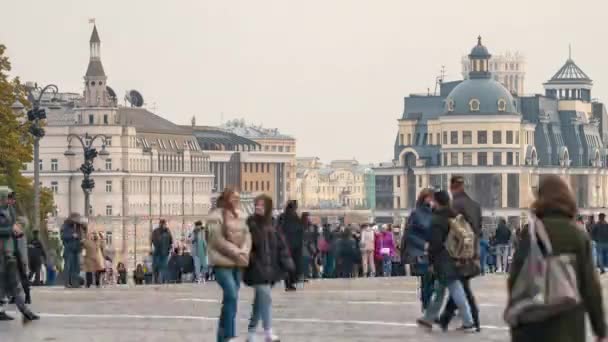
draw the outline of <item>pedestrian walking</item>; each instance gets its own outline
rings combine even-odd
[[[159,222],[159,226],[153,231],[151,239],[154,248],[153,255],[153,271],[155,283],[167,283],[169,276],[168,267],[169,257],[173,244],[173,238],[165,219],[161,219]]]
[[[423,189],[420,193],[416,202],[416,207],[409,216],[407,223],[407,228],[403,238],[404,243],[407,247],[404,257],[410,262],[412,275],[419,277],[420,288],[419,289],[421,302],[423,311],[427,308],[431,298],[433,287],[433,277],[429,269],[428,247],[430,242],[433,198],[433,190],[429,189]]]
[[[81,218],[79,214],[73,212],[64,222],[61,229],[61,236],[64,250],[63,254],[64,258],[64,272],[65,288],[77,288],[81,287],[81,282],[80,273],[81,269],[80,265],[80,261],[82,250],[82,236],[83,226],[81,222]]]
[[[508,268],[508,262],[510,254],[511,240],[511,231],[507,225],[505,218],[500,218],[497,227],[495,234],[495,242],[497,258],[497,272],[502,273],[506,273]]]
[[[566,183],[558,176],[552,176],[543,177],[539,186],[537,198],[531,207],[532,212],[541,223],[551,245],[551,255],[567,258],[575,276],[574,286],[579,293],[581,303],[566,311],[556,312],[544,319],[530,323],[522,323],[511,327],[511,341],[516,342],[538,341],[572,342],[585,342],[586,338],[585,315],[588,315],[592,330],[597,337],[597,341],[608,341],[601,287],[591,259],[590,240],[585,232],[578,229],[574,221],[577,211],[576,201],[572,192]],[[524,269],[525,263],[530,254],[531,246],[530,234],[526,228],[519,248],[515,252],[512,268],[508,280],[509,298],[519,298],[521,294],[516,285],[521,274],[528,278],[529,271]]]
[[[242,274],[242,270],[248,266],[251,247],[251,237],[243,213],[238,210],[240,203],[239,194],[227,188],[221,195],[221,207],[212,211],[208,218],[209,236],[208,253],[210,262],[213,266],[217,283],[222,288],[223,294],[222,308],[217,331],[217,342],[226,342],[236,337],[236,317],[238,305],[238,295]]]
[[[446,243],[451,227],[450,221],[456,217],[457,215],[451,207],[449,194],[444,191],[439,191],[434,193],[434,201],[436,204],[436,208],[432,215],[431,224],[431,237],[428,249],[428,254],[430,262],[432,266],[432,271],[436,277],[433,297],[426,310],[423,317],[416,321],[421,326],[431,329],[433,325],[439,318],[439,314],[444,301],[447,288],[450,298],[457,307],[463,320],[462,331],[469,332],[473,331],[475,327],[470,307],[467,300],[460,274],[455,261],[450,255],[446,247]]]
[[[465,190],[465,182],[463,176],[453,176],[450,181],[450,189],[453,198],[452,207],[454,212],[458,215],[462,215],[472,229],[474,236],[474,245],[475,249],[473,258],[460,261],[457,265],[461,283],[462,283],[475,325],[475,329],[477,332],[481,331],[479,316],[479,310],[472,290],[470,285],[470,281],[481,273],[481,268],[479,258],[479,238],[481,234],[481,227],[482,219],[481,208],[479,204],[469,197]],[[450,298],[447,303],[440,320],[442,329],[446,330],[458,306],[454,298]]]
[[[375,237],[375,259],[380,263],[382,271],[382,275],[385,277],[390,277],[392,273],[392,258],[395,252],[395,247],[391,225],[384,224],[381,227]]]
[[[282,280],[287,273],[293,271],[295,267],[286,242],[272,224],[272,200],[267,195],[261,195],[254,200],[255,208],[254,214],[247,219],[247,223],[251,237],[252,243],[249,264],[244,273],[244,283],[254,289],[254,297],[251,316],[248,327],[248,337],[247,342],[256,342],[256,331],[259,321],[262,321],[264,333],[264,342],[278,342],[279,338],[273,333],[272,324],[272,305],[271,290],[274,284]]]
[[[284,236],[290,249],[291,255],[295,264],[295,271],[289,274],[285,281],[285,291],[296,291],[296,286],[302,275],[303,238],[304,232],[304,223],[297,213],[297,201],[289,201],[286,206],[285,212],[279,217],[279,227],[280,231]],[[305,220],[309,215],[304,215]]]
[[[375,233],[372,228],[370,224],[363,224],[361,227],[361,238],[360,243],[362,263],[363,277],[374,277],[376,272],[374,257],[375,241]]]
[[[207,242],[206,240],[202,222],[201,221],[197,221],[191,234],[191,252],[194,263],[194,277],[196,282],[200,283],[205,281],[205,275],[208,271],[207,248]]]
[[[94,283],[96,287],[100,287],[102,274],[105,268],[104,261],[104,250],[105,244],[97,232],[91,232],[83,242],[83,246],[85,253],[84,261],[85,281],[86,287],[89,288]]]
[[[608,265],[608,224],[606,221],[606,216],[603,212],[599,215],[599,219],[598,223],[593,226],[591,233],[591,237],[593,242],[595,246],[595,253],[597,261],[593,261],[597,266],[601,273],[604,274]]]
[[[47,261],[47,258],[45,250],[39,238],[39,231],[35,229],[32,233],[32,238],[28,244],[28,251],[29,273],[28,278],[32,284],[32,285],[37,286],[41,285],[41,271],[42,265],[45,265]]]
[[[337,248],[336,269],[338,278],[349,278],[353,277],[353,266],[356,262],[357,254],[356,244],[349,227],[347,228],[342,232],[341,231],[341,236],[338,240],[337,244]]]

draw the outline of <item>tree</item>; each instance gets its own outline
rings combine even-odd
[[[33,160],[33,137],[29,134],[30,122],[26,120],[24,112],[17,113],[12,109],[13,103],[20,102],[27,108],[31,107],[27,99],[26,89],[20,82],[19,78],[10,79],[8,74],[11,69],[11,64],[5,53],[6,47],[0,43],[0,157],[0,185],[7,185],[17,193],[17,209],[18,215],[28,217],[29,222],[33,222],[33,185],[32,179],[25,177],[21,174],[22,165]],[[45,222],[47,214],[53,210],[53,200],[52,193],[46,189],[41,190],[41,208],[40,212],[41,218],[40,222]],[[46,226],[40,227],[42,240],[47,240]],[[32,227],[24,227],[28,229]]]

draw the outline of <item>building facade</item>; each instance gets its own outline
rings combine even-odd
[[[277,207],[283,207],[286,202],[296,198],[296,140],[292,137],[281,133],[276,129],[269,129],[258,126],[250,125],[241,120],[234,119],[222,125],[221,129],[249,140],[257,144],[244,146],[246,150],[239,153],[241,167],[240,174],[240,191],[254,194],[263,193],[269,194]]]
[[[329,209],[334,208],[369,209],[374,196],[369,193],[370,187],[369,183],[372,182],[373,171],[369,166],[361,165],[355,160],[335,160],[326,165],[322,164],[318,158],[297,158],[297,193],[296,197],[300,203],[300,207],[308,209]]]
[[[516,222],[529,208],[540,179],[546,175],[560,175],[571,185],[575,193],[582,214],[592,214],[608,205],[608,182],[606,136],[608,126],[605,105],[591,100],[592,81],[570,58],[544,86],[546,94],[529,96],[515,96],[502,84],[496,81],[490,68],[491,55],[480,39],[469,55],[469,74],[467,80],[442,83],[440,95],[434,96],[411,95],[405,98],[405,109],[399,122],[392,163],[375,168],[376,180],[376,216],[388,220],[396,216],[404,217],[414,205],[417,193],[427,187],[447,189],[450,177],[457,174],[465,177],[467,192],[482,205],[485,219],[501,216]]]
[[[488,66],[493,78],[504,86],[513,94],[518,94],[523,95],[525,90],[524,86],[526,70],[526,62],[524,56],[518,52],[513,53],[508,51],[506,53],[498,55],[491,56]],[[469,56],[463,56],[462,61],[462,75],[463,79],[468,79],[471,69],[471,65],[469,60]]]
[[[49,220],[56,223],[56,229],[71,212],[89,215],[89,229],[105,233],[109,253],[115,256],[114,260],[124,261],[129,268],[142,261],[150,249],[150,234],[160,218],[166,218],[176,240],[184,238],[194,221],[205,218],[211,206],[210,201],[214,178],[209,165],[209,156],[203,151],[191,129],[178,126],[143,108],[119,106],[115,93],[107,84],[107,78],[101,60],[100,38],[95,26],[90,41],[90,59],[84,78],[84,92],[82,96],[67,96],[65,101],[43,101],[42,105],[49,111],[45,136],[40,142],[40,180],[43,186],[53,190],[57,216]],[[71,134],[82,137],[85,144],[90,138],[98,152],[104,147],[110,154],[105,160],[100,157],[95,158],[92,176],[95,186],[91,193],[91,206],[84,209],[84,195],[81,185],[83,176],[79,168],[83,161],[83,148],[77,138],[70,139]],[[33,164],[29,163],[23,170],[24,175],[33,177]],[[74,157],[65,156],[66,150],[74,152]]]

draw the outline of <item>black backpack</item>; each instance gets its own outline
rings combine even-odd
[[[0,208],[0,238],[6,239],[12,236],[13,227],[14,223],[15,222],[10,210],[8,207],[4,207]]]

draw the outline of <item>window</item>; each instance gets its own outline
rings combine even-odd
[[[112,216],[112,205],[106,205],[106,216]]]
[[[456,152],[451,152],[450,155],[450,164],[453,166],[459,165],[458,160],[458,153]]]
[[[513,132],[511,131],[507,131],[506,134],[506,143],[509,144],[513,144]]]
[[[105,142],[105,144],[107,147],[112,146],[112,138],[110,137],[106,137]],[[148,144],[143,144],[146,145]]]
[[[259,164],[257,163],[255,163],[255,172],[258,173],[259,171]]]
[[[448,144],[447,137],[447,132],[443,132],[443,144],[446,145]]]
[[[423,146],[427,144],[428,138],[428,134],[426,133],[424,133],[422,143]]]
[[[255,191],[259,191],[259,181],[256,181],[255,184]]]
[[[396,187],[399,188],[400,188],[401,180],[400,176],[396,176]]]
[[[93,114],[89,114],[89,124],[92,125],[94,124],[94,116]]]
[[[52,181],[51,184],[51,188],[50,186],[52,193],[57,194],[58,192],[58,182],[56,181]]]
[[[470,111],[473,112],[478,112],[480,109],[480,104],[479,100],[475,99],[471,99],[469,103]]]
[[[266,181],[266,187],[269,192],[270,190],[270,181]]]
[[[286,146],[285,148],[285,152],[289,152],[287,153],[291,152],[291,147],[290,146]]]
[[[506,100],[501,98],[501,99],[498,100],[497,105],[498,112],[505,112],[506,110]]]
[[[463,144],[472,144],[472,131],[463,131]]]
[[[431,145],[433,144],[433,140],[432,142],[433,138],[432,140],[433,136],[432,133],[429,133],[428,136],[428,144]]]
[[[58,160],[56,159],[51,159],[51,171],[58,171]]]
[[[244,185],[244,191],[248,192],[246,191],[248,191],[247,183],[245,180]]]
[[[515,140],[515,144],[519,145],[519,131],[514,131]]]
[[[113,238],[113,233],[110,231],[106,231],[105,236],[105,242],[106,246],[110,247],[112,246]]]
[[[404,145],[404,134],[400,134],[399,137],[399,145]]]
[[[478,131],[477,134],[477,143],[480,144],[487,144],[487,131]]]
[[[105,169],[108,170],[112,170],[112,159],[106,159],[105,162]]]
[[[112,191],[112,182],[111,180],[107,180],[105,185],[105,189],[106,193],[111,193]]]
[[[441,137],[440,133],[437,133],[436,136],[436,143],[437,145],[441,145],[441,140],[440,136]]]
[[[447,107],[449,112],[453,112],[454,110],[454,103],[453,99],[448,99],[447,103]]]
[[[513,154],[513,152],[507,152],[506,158],[507,156],[506,164],[509,165],[514,165]]]
[[[106,126],[109,122],[108,119],[108,115],[106,114],[104,114],[103,117],[103,122]]]
[[[417,145],[420,144],[420,135],[418,132],[415,136],[415,142],[414,140],[413,145]]]
[[[273,145],[271,149],[273,151],[271,152],[276,152],[277,150],[277,146],[275,145]]]
[[[502,165],[502,153],[500,152],[493,152],[493,165],[498,166]]]
[[[450,144],[458,144],[458,132],[456,131],[451,131],[450,134]]]
[[[468,166],[474,165],[473,164],[472,157],[473,153],[471,152],[464,152],[463,155],[463,165]]]
[[[407,145],[412,145],[412,140],[411,142],[412,136],[409,132],[407,135]]]
[[[501,144],[502,142],[502,131],[493,131],[493,144]]]
[[[279,146],[278,149],[279,152],[283,152],[283,146]]]
[[[443,153],[443,166],[448,166],[448,157],[447,153]]]
[[[487,166],[487,152],[478,152],[477,158],[478,156],[477,165],[482,166]]]
[[[39,170],[42,171],[43,169],[43,160],[41,159],[39,159]]]

